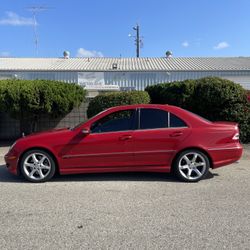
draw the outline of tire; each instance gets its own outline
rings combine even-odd
[[[180,153],[176,159],[173,166],[174,168],[174,172],[178,179],[179,179],[186,182],[197,182],[206,177],[207,174],[210,167],[210,163],[208,157],[202,152],[198,150],[194,150],[190,149],[191,150],[186,150]]]
[[[54,176],[56,169],[55,161],[51,155],[45,151],[43,150],[36,149],[28,151],[23,155],[21,162],[20,163],[20,168],[21,172],[25,179],[31,182],[38,183],[45,182],[49,180]]]

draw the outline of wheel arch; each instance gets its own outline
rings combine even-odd
[[[27,148],[27,149],[23,151],[18,160],[18,162],[17,167],[18,165],[17,171],[18,175],[21,175],[20,164],[25,153],[29,152],[27,151],[36,150],[40,150],[44,151],[50,155],[53,159],[55,163],[56,170],[56,174],[60,173],[59,169],[59,165],[58,160],[52,151],[47,148],[38,146],[34,146],[36,147]]]
[[[182,149],[179,151],[178,152],[173,159],[171,163],[171,170],[172,172],[174,168],[173,167],[176,160],[181,153],[187,150],[197,150],[205,154],[208,158],[210,164],[210,168],[213,168],[213,163],[212,158],[208,152],[202,148],[198,147],[189,147]]]

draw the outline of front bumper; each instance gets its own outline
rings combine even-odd
[[[9,172],[15,175],[19,175],[18,166],[18,155],[13,152],[8,152],[4,157],[5,163],[6,161],[6,166]]]

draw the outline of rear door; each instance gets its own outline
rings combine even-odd
[[[190,130],[184,121],[172,114],[166,111],[161,109],[151,108],[142,108],[139,110],[138,121],[138,129],[135,131],[133,136],[135,145],[135,165],[140,166],[169,166],[179,144],[190,134]]]

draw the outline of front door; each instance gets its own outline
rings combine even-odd
[[[134,146],[133,129],[135,118],[135,110],[132,109],[128,110],[124,110],[112,113],[93,123],[90,128],[90,134],[84,136],[83,134],[76,135],[75,142],[71,144],[71,148],[64,160],[68,162],[65,165],[76,168],[115,167],[124,167],[133,165],[133,150]]]

